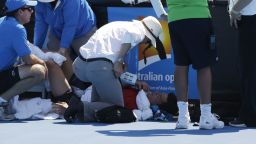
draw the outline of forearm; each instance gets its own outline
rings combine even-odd
[[[61,34],[60,48],[62,48],[66,49],[70,48],[72,42],[74,38],[75,33],[75,29],[71,30],[64,30],[62,36]]]
[[[127,53],[131,47],[131,44],[129,43],[126,43],[122,44],[119,52],[115,61],[114,62],[113,68],[116,78],[120,77],[124,70],[123,71],[123,66],[124,60],[123,62],[124,57]]]
[[[32,54],[22,57],[22,59],[25,63],[26,64],[33,65],[34,64],[38,64],[45,65],[44,61],[40,59],[33,54]]]
[[[153,7],[156,13],[159,18],[163,15],[167,15],[167,13],[165,11],[161,2],[161,0],[150,0]]]
[[[60,43],[60,47],[63,48],[69,48],[76,34],[76,30],[79,23],[79,19],[80,5],[80,0],[74,0],[72,1],[68,0],[66,5],[63,7],[63,11],[64,23],[61,38]]]
[[[43,45],[46,38],[47,33],[48,29],[48,24],[45,23],[43,19],[43,17],[41,13],[36,12],[35,22],[34,37],[34,44],[39,47],[42,48]]]
[[[122,45],[120,51],[117,57],[116,62],[124,63],[123,62],[123,60],[125,56],[128,52],[131,47],[131,44],[129,43],[125,43],[123,44]]]

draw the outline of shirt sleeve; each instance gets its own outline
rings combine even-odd
[[[42,48],[45,40],[46,38],[47,33],[48,29],[48,24],[45,22],[43,12],[43,6],[40,4],[38,4],[35,8],[35,21],[34,38],[34,44],[39,47]]]
[[[27,36],[25,28],[22,26],[18,26],[20,27],[16,30],[14,39],[13,43],[13,47],[19,57],[21,57],[31,54],[31,52],[28,45],[27,40]]]
[[[69,48],[74,38],[75,33],[79,18],[80,6],[80,0],[70,1],[72,0],[67,0],[65,4],[64,3],[63,11],[64,23],[65,23],[61,37],[60,47],[65,48]]]

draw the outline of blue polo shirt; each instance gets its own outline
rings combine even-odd
[[[16,61],[18,57],[22,57],[31,54],[31,52],[27,44],[27,36],[26,31],[23,25],[20,24],[15,18],[11,17],[4,17],[0,18],[0,71],[5,70],[13,66],[13,65]]]
[[[45,40],[48,28],[50,28],[50,32],[57,37],[60,41],[60,47],[69,48],[73,40],[80,37],[84,35],[92,29],[96,24],[96,19],[94,14],[92,10],[86,0],[59,0],[55,8],[52,8],[51,3],[45,3],[39,2],[35,8],[35,23],[34,40],[34,44],[40,47],[42,47]]]

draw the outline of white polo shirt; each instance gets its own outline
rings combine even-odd
[[[245,7],[241,10],[241,14],[244,15],[255,15],[256,13],[256,0],[252,0],[252,2],[250,3]],[[238,0],[230,0],[230,3],[229,5],[230,11],[234,5]]]
[[[131,22],[125,21],[118,21],[109,23],[103,26],[95,32],[95,34],[89,39],[87,43],[80,48],[80,52],[82,56],[86,59],[93,58],[102,57],[110,59],[113,62],[115,62],[120,51],[121,47],[122,44],[127,43],[131,43],[132,47],[133,47],[141,42],[144,38],[145,29],[143,25],[140,21],[135,20]]]

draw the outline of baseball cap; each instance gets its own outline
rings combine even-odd
[[[27,0],[7,0],[5,5],[6,5],[7,8],[7,12],[11,12],[23,7],[24,6],[35,6],[37,5],[37,1]]]
[[[162,33],[163,32],[162,27],[160,23],[156,18],[152,16],[147,16],[149,17],[144,17],[146,18],[142,19],[141,23],[142,22],[145,28],[145,35],[150,39],[153,46],[156,47],[156,38],[158,38]]]
[[[56,1],[54,0],[37,0],[40,2],[46,3]]]

